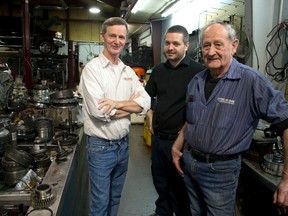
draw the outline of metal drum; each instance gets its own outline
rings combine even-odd
[[[35,104],[49,104],[50,102],[50,91],[48,87],[44,85],[37,85],[33,88],[32,93],[33,95],[32,100],[34,103]]]
[[[52,138],[54,134],[54,130],[53,123],[52,119],[51,119],[47,117],[37,117],[35,121],[35,128],[37,136],[41,141],[50,141]]]
[[[34,125],[28,124],[24,124],[22,125],[18,125],[16,126],[17,134],[17,140],[30,140],[35,138],[35,129]]]
[[[272,175],[278,176],[282,176],[282,174],[284,166],[284,160],[283,155],[279,154],[280,153],[276,153],[272,154],[266,154],[264,157],[264,159],[261,165],[262,169],[266,172]]]
[[[51,95],[51,103],[54,107],[63,108],[70,107],[74,107],[78,105],[78,101],[74,96],[73,91],[71,89],[67,89],[65,90],[57,91]]]
[[[28,171],[28,169],[24,168],[20,169],[22,170],[14,171],[3,171],[4,177],[4,182],[5,184],[10,186],[15,184],[19,182],[21,178],[25,176],[25,175]]]

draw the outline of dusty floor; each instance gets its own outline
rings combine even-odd
[[[155,201],[157,197],[156,191],[153,185],[150,166],[151,166],[151,158],[150,160],[151,151],[150,147],[146,145],[145,141],[143,138],[143,125],[138,125],[136,124],[131,126],[129,136],[129,144],[130,142],[129,151],[130,155],[129,162],[129,166],[127,175],[122,195],[118,216],[147,216],[154,213],[155,207]]]

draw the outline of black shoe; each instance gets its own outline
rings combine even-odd
[[[148,216],[161,216],[157,214],[158,213],[154,213]]]

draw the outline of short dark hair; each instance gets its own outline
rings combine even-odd
[[[165,34],[165,37],[167,33],[182,33],[183,35],[183,40],[185,44],[188,42],[189,42],[189,35],[187,30],[184,26],[180,25],[174,25],[169,28],[168,29]]]
[[[109,26],[120,25],[124,25],[126,28],[127,34],[128,36],[128,24],[123,18],[119,17],[111,17],[107,19],[103,22],[101,30],[101,33],[104,34],[107,32],[107,27]]]

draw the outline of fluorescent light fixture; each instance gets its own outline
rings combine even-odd
[[[96,7],[91,7],[90,9],[89,7],[89,12],[93,13],[97,13],[96,14],[100,12],[100,9]]]
[[[139,10],[142,6],[145,0],[137,0],[137,1],[133,8],[131,12],[134,14],[138,11],[139,11]]]
[[[191,0],[180,0],[178,1],[174,4],[161,14],[162,17],[166,17],[169,16],[169,15],[174,13],[181,9],[187,4],[191,2]]]
[[[182,10],[189,8],[190,8],[191,11],[202,13],[201,12],[210,8],[215,7],[219,8],[220,6],[220,4],[227,4],[233,1],[231,0],[179,0],[175,3],[161,14],[162,17],[166,17],[179,11]],[[206,6],[209,5],[208,7]]]

